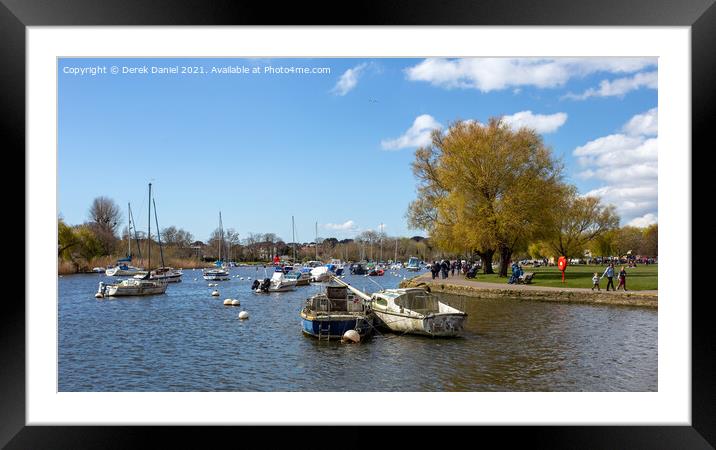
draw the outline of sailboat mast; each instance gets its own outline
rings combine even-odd
[[[294,216],[292,216],[292,233],[293,253],[293,258],[294,264],[296,261],[296,252],[295,233],[295,227]]]
[[[380,226],[381,231],[380,236],[380,261],[382,264],[383,258],[383,228],[384,224],[381,223]]]
[[[162,248],[160,230],[158,222],[158,218],[156,210],[156,205],[154,200],[152,200],[155,216],[155,221],[157,229],[159,248],[160,246],[160,251],[162,266],[160,267],[166,267],[165,264],[163,257],[163,248]]]
[[[136,246],[138,251],[138,255],[140,260],[142,259],[141,248],[138,238],[138,231],[136,225],[131,209],[131,205],[130,203],[129,210],[129,214],[131,223],[134,230],[134,237]]]
[[[147,238],[148,248],[148,263],[147,270],[151,272],[151,203],[152,205],[151,198],[151,188],[152,184],[149,182],[149,191],[148,214],[148,234]]]
[[[128,256],[131,260],[132,253],[131,255],[131,207],[129,203],[128,204],[128,227],[127,231],[128,247]]]
[[[394,260],[394,264],[397,263],[397,259],[398,243],[398,238],[396,238],[395,245],[395,251]]]
[[[221,257],[223,244],[223,227],[222,222],[221,211],[219,214],[220,218],[219,225],[220,236],[219,253],[219,261],[221,261]]]
[[[315,241],[315,245],[316,259],[318,262],[318,242],[317,225],[317,221],[315,224],[315,237],[316,235]]]

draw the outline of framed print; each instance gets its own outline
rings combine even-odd
[[[558,1],[520,8],[459,1],[402,6],[376,4],[347,16],[317,20],[307,9],[272,11],[246,4],[148,6],[107,2],[70,2],[62,7],[4,0],[0,11],[5,73],[2,84],[7,148],[24,149],[26,165],[25,305],[8,301],[5,318],[2,444],[14,448],[134,445],[142,438],[135,425],[181,426],[143,430],[161,437],[195,431],[187,425],[301,425],[411,425],[477,425],[497,438],[505,424],[544,446],[710,448],[714,442],[713,346],[703,302],[692,301],[692,274],[704,272],[692,249],[692,151],[703,139],[713,117],[714,29],[716,9],[710,1],[695,1],[676,7],[661,2],[567,7]]]

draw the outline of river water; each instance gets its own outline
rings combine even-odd
[[[303,335],[298,314],[306,298],[322,289],[320,284],[297,288],[293,293],[252,294],[248,277],[264,278],[264,268],[231,268],[231,273],[245,278],[219,282],[220,297],[213,297],[200,271],[184,270],[183,282],[170,284],[165,295],[98,300],[94,298],[99,281],[111,282],[113,278],[92,273],[59,277],[59,391],[329,391],[333,392],[358,391],[657,391],[657,310],[647,308],[549,303],[511,299],[494,300],[445,296],[441,298],[469,313],[463,338],[443,339],[382,333],[355,345],[322,341]],[[368,292],[380,289],[370,279],[389,289],[413,274],[402,271],[396,277],[389,272],[383,277],[346,276],[345,281]],[[239,298],[241,307],[223,307],[224,298]],[[250,313],[248,321],[237,320],[241,309]]]

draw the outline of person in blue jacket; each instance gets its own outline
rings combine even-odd
[[[522,270],[517,262],[516,261],[512,263],[511,268],[512,274],[509,280],[508,281],[509,284],[514,284],[518,282],[519,278],[522,274]]]
[[[609,287],[611,286],[613,291],[617,290],[616,289],[614,285],[613,279],[614,277],[614,264],[610,263],[608,267],[606,269],[601,277],[602,279],[606,276],[608,280],[606,290],[609,291]]]

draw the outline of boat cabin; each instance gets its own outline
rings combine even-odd
[[[378,307],[388,308],[391,302],[401,310],[406,309],[422,315],[427,315],[431,313],[435,313],[446,312],[441,310],[441,304],[437,298],[422,288],[393,290],[389,289],[379,293],[374,294],[373,301]]]
[[[307,300],[307,306],[312,310],[316,312],[362,312],[364,308],[362,301],[352,293],[349,293],[347,287],[338,285],[330,285],[326,287],[326,292],[315,295]]]

